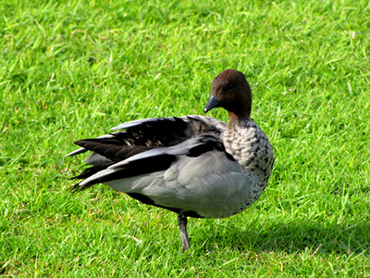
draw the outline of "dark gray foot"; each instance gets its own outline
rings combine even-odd
[[[183,250],[187,250],[190,248],[190,244],[187,232],[187,217],[180,213],[178,215],[178,220],[179,228],[181,233],[181,237]]]

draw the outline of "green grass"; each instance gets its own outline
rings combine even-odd
[[[136,1],[3,1],[0,5],[0,133],[0,276],[13,277],[195,277],[370,277],[370,121],[369,63],[370,51],[370,6],[367,1],[201,1],[147,1],[139,5]],[[252,117],[268,135],[275,151],[276,163],[267,189],[260,199],[245,212],[231,218],[216,220],[189,219],[189,231],[192,248],[187,252],[182,251],[175,213],[143,205],[100,184],[87,191],[73,195],[67,190],[74,182],[67,179],[83,169],[82,158],[64,158],[65,154],[75,149],[73,140],[103,135],[120,122],[144,118],[200,114],[208,98],[211,80],[225,68],[234,68],[246,73],[254,94]],[[227,114],[220,109],[209,114],[227,122]],[[96,62],[90,65],[87,60],[93,56]]]

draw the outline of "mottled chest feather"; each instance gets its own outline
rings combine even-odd
[[[260,187],[265,187],[271,174],[274,162],[274,156],[272,147],[265,133],[261,130],[257,124],[250,120],[238,125],[228,126],[223,135],[223,139],[226,151],[234,157],[245,170],[246,174],[251,172],[257,176],[259,180],[258,182]]]

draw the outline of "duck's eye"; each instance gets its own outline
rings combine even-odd
[[[226,87],[227,90],[231,90],[234,89],[234,84],[230,83],[232,84],[228,84]]]

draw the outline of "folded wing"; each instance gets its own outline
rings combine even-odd
[[[209,117],[197,116],[187,116],[180,118],[173,117],[169,118],[157,118],[128,122],[118,126],[113,130],[122,129],[126,131],[116,132],[91,139],[78,140],[74,143],[82,147],[66,156],[71,156],[83,153],[89,150],[93,152],[85,161],[90,167],[73,179],[86,179],[75,185],[73,190],[78,191],[83,190],[97,183],[106,182],[109,176],[110,180],[118,178],[122,178],[144,174],[166,169],[176,158],[175,152],[181,151],[190,155],[202,148],[208,149],[212,148],[215,142],[206,145],[204,137],[197,142],[193,140],[186,144],[182,144],[188,140],[193,139],[200,135],[207,134],[218,138],[226,124]],[[167,147],[173,147],[170,149],[164,149]]]

